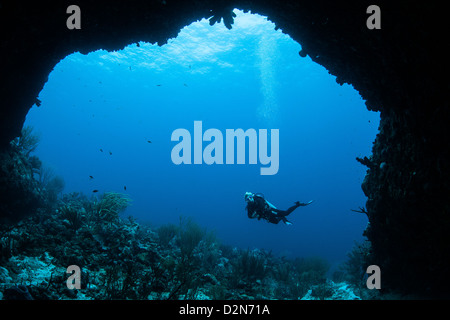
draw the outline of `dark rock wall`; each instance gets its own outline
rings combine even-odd
[[[235,7],[268,16],[281,29],[302,45],[301,55],[307,55],[336,75],[338,83],[350,83],[360,92],[370,110],[381,111],[380,132],[375,141],[367,175],[362,186],[368,198],[366,207],[369,223],[366,233],[373,246],[371,261],[382,268],[382,287],[422,292],[437,292],[450,283],[444,273],[450,257],[448,188],[449,168],[449,111],[447,97],[450,82],[441,80],[448,70],[444,46],[447,42],[444,10],[438,3],[401,1],[320,1],[238,0],[234,1],[192,0],[76,1],[81,9],[81,30],[67,30],[66,25],[66,8],[73,3],[59,0],[49,4],[41,1],[29,3],[0,1],[0,94],[1,98],[0,121],[0,147],[5,148],[10,140],[19,135],[27,111],[35,102],[53,67],[65,56],[77,51],[84,53],[99,49],[118,50],[131,43],[141,41],[163,44],[170,38],[175,37],[181,28],[203,17],[220,16],[229,17],[229,10]],[[366,25],[366,7],[375,3],[381,7],[381,30],[367,30]]]
[[[380,126],[380,131],[375,142],[369,170],[362,185],[363,191],[368,198],[366,205],[370,224],[365,232],[373,247],[373,262],[381,267],[384,283],[396,288],[400,288],[405,292],[420,292],[424,294],[446,294],[449,281],[442,276],[447,272],[450,255],[450,223],[448,198],[449,186],[448,153],[434,144],[444,143],[446,138],[438,136],[431,138],[412,129],[418,124],[413,124],[402,115],[388,110],[383,117]]]

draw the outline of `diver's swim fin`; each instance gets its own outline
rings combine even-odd
[[[297,206],[306,206],[312,203],[314,200],[312,200],[306,203],[304,203],[297,201],[295,202]]]

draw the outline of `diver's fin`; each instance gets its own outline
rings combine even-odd
[[[312,203],[314,200],[312,200],[306,203],[304,203],[297,201],[295,202],[297,206],[306,206]]]

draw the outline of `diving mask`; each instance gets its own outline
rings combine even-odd
[[[249,202],[253,202],[254,200],[254,194],[250,192],[246,192],[244,196],[245,201]]]

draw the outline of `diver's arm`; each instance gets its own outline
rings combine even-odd
[[[253,219],[257,217],[257,215],[256,211],[252,211],[252,213],[249,209],[248,211],[248,217],[251,219]]]

